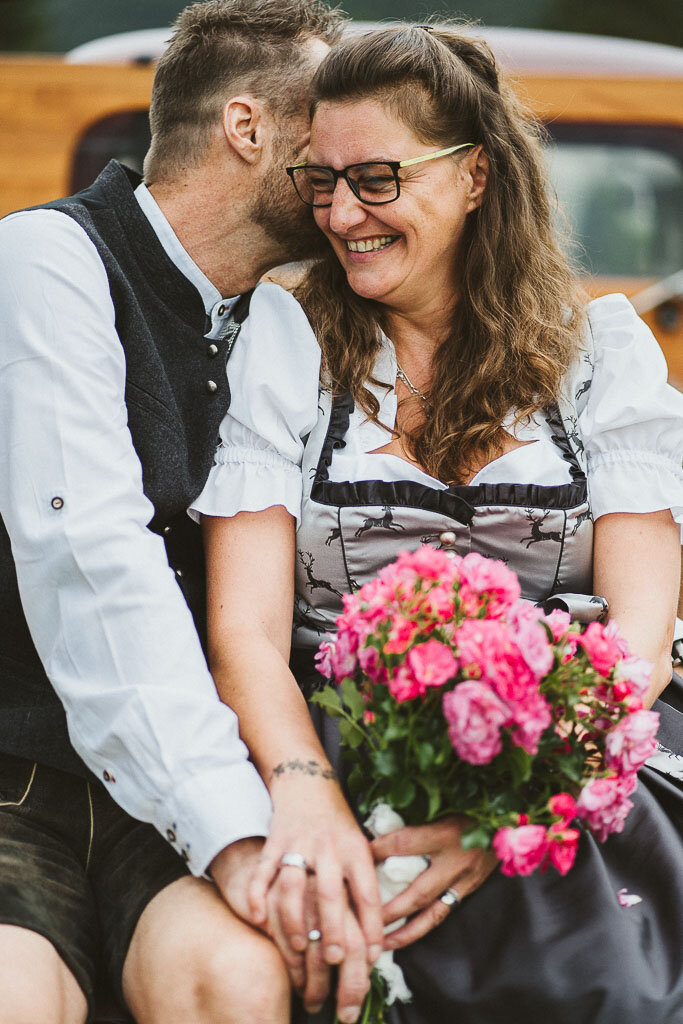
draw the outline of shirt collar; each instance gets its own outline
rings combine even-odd
[[[210,320],[221,320],[228,315],[238,297],[224,298],[217,289],[192,259],[180,242],[168,221],[146,185],[142,181],[135,190],[134,194],[139,206],[149,222],[165,252],[179,270],[194,286],[201,296],[207,316]]]

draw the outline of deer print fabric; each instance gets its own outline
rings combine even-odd
[[[563,466],[557,473],[567,479],[560,484],[475,483],[471,486],[447,488],[420,471],[410,479],[365,479],[352,482],[339,478],[336,462],[342,463],[354,405],[348,394],[333,400],[328,392],[321,393],[319,421],[308,442],[304,462],[304,494],[301,525],[297,534],[296,601],[294,644],[299,647],[317,646],[323,634],[333,630],[335,617],[342,609],[342,595],[360,587],[403,550],[429,543],[439,547],[439,535],[447,530],[456,535],[456,549],[461,555],[472,551],[503,560],[520,575],[524,596],[539,603],[557,592],[588,593],[591,588],[592,527],[585,473],[572,446],[559,408],[546,411],[552,457]],[[411,467],[398,458],[389,464],[397,473]],[[371,470],[382,463],[372,454],[364,462]]]

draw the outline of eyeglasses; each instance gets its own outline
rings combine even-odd
[[[400,195],[399,169],[450,155],[464,148],[473,147],[475,143],[464,143],[404,161],[375,161],[352,164],[339,171],[329,167],[303,163],[286,168],[301,201],[313,207],[328,207],[332,205],[333,194],[340,178],[344,179],[352,192],[361,202],[371,205],[382,205],[395,201]]]

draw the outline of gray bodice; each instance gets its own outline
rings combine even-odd
[[[342,597],[372,579],[380,568],[395,559],[401,550],[412,550],[422,544],[440,545],[440,535],[448,530],[456,536],[455,550],[462,555],[472,552],[503,560],[519,575],[523,596],[539,604],[557,593],[591,593],[593,528],[585,473],[581,460],[582,447],[571,408],[564,417],[557,406],[545,410],[553,441],[569,468],[570,482],[552,486],[514,483],[484,483],[439,489],[411,480],[365,480],[340,482],[329,478],[334,453],[344,447],[354,402],[348,393],[333,400],[328,392],[321,393],[319,422],[309,437],[304,458],[304,495],[301,524],[297,536],[296,595],[293,647],[314,648],[334,627],[335,618],[342,611]]]

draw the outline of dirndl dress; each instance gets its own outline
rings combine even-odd
[[[609,297],[589,304],[590,327],[582,356],[566,384],[561,402],[545,410],[520,438],[538,442],[514,450],[481,471],[469,486],[446,486],[399,458],[375,453],[389,438],[380,425],[368,422],[348,394],[334,397],[314,380],[318,367],[305,318],[293,298],[258,288],[252,300],[252,310],[229,368],[243,394],[224,421],[215,472],[195,507],[211,516],[283,503],[298,520],[292,668],[307,696],[322,683],[312,663],[317,644],[332,633],[343,595],[357,589],[400,552],[426,543],[438,546],[445,530],[455,535],[455,550],[502,558],[519,574],[523,596],[539,604],[557,597],[588,618],[599,603],[591,602],[593,519],[608,511],[648,511],[680,504],[681,397],[668,388],[645,328],[622,297]],[[575,865],[565,877],[554,871],[510,878],[495,872],[427,936],[395,954],[414,998],[389,1009],[391,1024],[509,1024],[683,1024],[683,683],[676,676],[654,708],[661,713],[660,750],[642,770],[624,830],[601,843],[582,831]],[[634,453],[649,449],[648,430],[660,438],[679,431],[669,453],[641,458],[643,481],[653,469],[672,501],[642,506],[643,490],[631,476],[628,488],[614,473],[610,453],[602,450],[616,435]],[[375,367],[375,378],[390,385],[376,391],[387,427],[395,416],[395,356],[389,340]],[[336,723],[311,709],[331,760],[338,761]],[[268,347],[278,336],[291,361],[273,368],[273,388],[263,387],[264,367],[276,357]],[[631,391],[609,378],[627,372],[639,376]],[[298,1020],[330,1023],[334,1015],[331,1000],[319,1015]],[[300,468],[303,490],[297,505],[291,467]],[[623,351],[634,344],[641,354],[636,367]],[[636,393],[641,413],[622,412]],[[261,411],[255,393],[279,406]],[[667,423],[652,427],[654,407]]]

